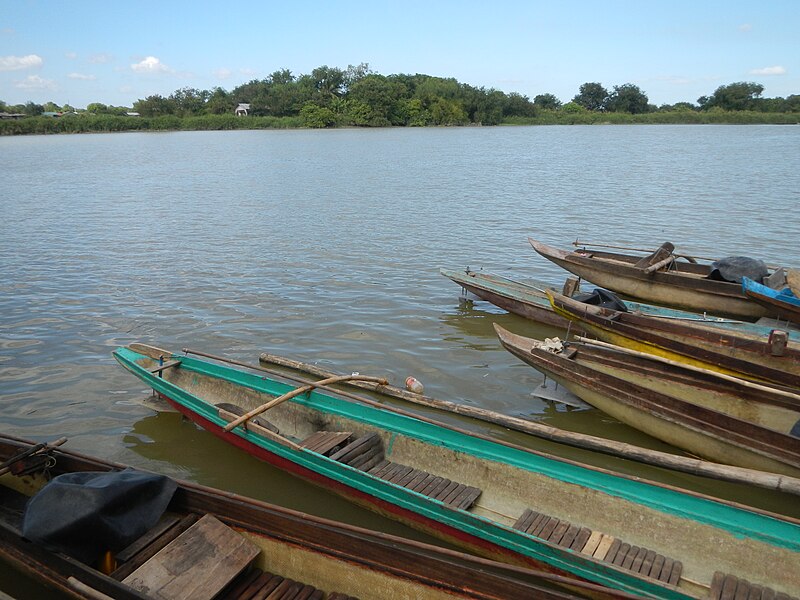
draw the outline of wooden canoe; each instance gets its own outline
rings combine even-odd
[[[627,424],[661,440],[705,458],[723,463],[798,477],[800,473],[800,395],[787,393],[706,370],[690,368],[682,364],[628,351],[616,346],[579,342],[546,344],[541,341],[514,334],[495,324],[495,328],[502,344],[508,351],[565,387],[588,403]]]
[[[61,553],[51,552],[22,538],[20,530],[21,511],[26,501],[46,484],[49,476],[81,472],[108,472],[121,470],[125,466],[61,449],[47,448],[13,464],[14,472],[0,476],[0,557],[50,588],[76,598],[192,598],[197,600],[214,591],[213,586],[225,588],[217,598],[265,597],[269,587],[283,586],[282,598],[341,599],[428,598],[446,600],[454,598],[497,600],[532,597],[559,599],[575,598],[574,594],[551,587],[556,584],[569,584],[587,594],[598,591],[599,587],[562,578],[331,521],[188,482],[180,482],[159,525],[113,557],[117,567],[109,575]],[[212,565],[204,565],[198,541],[189,546],[189,556],[184,558],[178,577],[170,577],[172,589],[145,593],[130,584],[165,563],[154,558],[157,551],[162,557],[180,547],[198,523],[215,522],[216,543]],[[233,542],[253,547],[258,554],[248,567],[227,581],[219,565],[227,561],[224,552]],[[0,462],[31,449],[33,443],[0,434]],[[191,583],[181,582],[180,577],[191,577]]]
[[[316,390],[291,398],[260,416],[264,421],[225,430],[234,414],[261,406],[297,388],[259,373],[185,356],[165,355],[139,343],[113,351],[117,362],[164,397],[187,418],[244,451],[355,502],[482,555],[517,564],[543,568],[623,591],[658,598],[708,598],[720,581],[742,580],[788,594],[800,594],[800,521],[547,455],[375,403],[353,402]]]
[[[800,346],[790,338],[794,332],[775,330],[768,336],[758,336],[704,325],[606,309],[581,303],[554,292],[548,292],[554,309],[561,315],[578,321],[582,328],[603,341],[723,373],[787,387],[794,391],[800,390]]]
[[[646,257],[580,249],[570,252],[558,249],[530,238],[529,242],[537,253],[579,277],[607,289],[640,301],[695,312],[753,321],[768,315],[764,307],[752,301],[743,293],[740,283],[707,279],[712,269],[710,265],[679,261],[676,257],[661,269],[649,271],[647,267],[636,266]]]
[[[471,271],[455,271],[441,268],[440,273],[482,299],[512,313],[542,324],[567,330],[576,335],[582,334],[580,324],[554,312],[546,293],[547,290],[558,292],[557,288],[543,283],[526,284],[488,273]],[[680,321],[694,322],[757,335],[769,335],[772,327],[755,323],[700,314],[630,301],[624,301],[628,311]]]
[[[765,307],[771,317],[784,319],[800,325],[800,299],[792,292],[790,288],[785,288],[781,290],[776,290],[745,277],[742,281],[742,287],[745,294],[754,301]]]

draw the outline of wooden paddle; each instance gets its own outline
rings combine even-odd
[[[1,464],[0,465],[0,476],[8,472],[13,464],[27,457],[59,446],[63,444],[67,441],[66,436],[52,442],[46,443],[40,443],[22,451]]]
[[[383,385],[389,384],[387,380],[383,378],[363,376],[355,373],[350,375],[334,376],[297,388],[270,401],[248,412],[226,425],[223,429],[227,432],[239,425],[275,406],[295,397],[309,392],[316,387],[328,385],[351,380],[367,381]]]

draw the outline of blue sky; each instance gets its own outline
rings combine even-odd
[[[418,1],[307,0],[298,2],[152,2],[1,0],[0,5],[0,99],[10,104],[51,101],[82,108],[92,101],[123,107],[155,93],[167,96],[181,87],[208,89],[219,86],[227,90],[285,67],[298,76],[322,65],[341,68],[366,62],[378,74],[416,73],[455,78],[462,83],[524,94],[532,99],[536,94],[551,93],[566,103],[584,82],[598,82],[609,88],[630,82],[640,87],[654,104],[694,101],[728,82],[751,81],[764,85],[764,98],[800,94],[800,0],[703,0],[655,2],[573,0],[569,2],[496,0],[492,2],[437,0]]]

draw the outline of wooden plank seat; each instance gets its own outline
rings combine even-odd
[[[260,553],[260,549],[246,538],[211,515],[206,514],[151,558],[122,580],[123,583],[150,596],[175,600],[210,600],[241,574]]]
[[[182,360],[173,360],[165,363],[154,368],[149,369],[149,373],[160,374],[165,370],[175,367],[180,366]]]
[[[301,446],[327,455],[332,459],[349,465],[393,483],[441,501],[452,507],[467,510],[473,505],[481,493],[480,489],[453,481],[403,464],[386,461],[381,437],[376,433],[370,433],[352,440],[350,432],[328,432],[322,431],[313,434],[301,442]]]
[[[682,562],[658,554],[654,551],[629,544],[611,536],[534,511],[527,508],[512,527],[558,545],[593,557],[631,571],[676,586],[682,573]]]
[[[280,433],[278,429],[275,425],[265,418],[260,416],[250,418],[248,422],[264,428],[276,434]],[[237,416],[243,416],[246,412],[243,408],[231,403],[224,402],[216,404],[216,408],[224,410]]]
[[[742,579],[730,574],[725,574],[721,572],[715,572],[712,581],[709,597],[710,600],[732,600],[742,598],[750,600],[796,600],[798,599],[782,592],[777,592],[768,587],[752,584],[746,580]]]
[[[254,600],[258,599],[305,600],[322,600],[326,597],[323,591],[308,585],[254,568],[244,574],[236,581],[218,596],[218,600]],[[327,596],[327,600],[357,600],[357,598],[339,593],[333,592]]]

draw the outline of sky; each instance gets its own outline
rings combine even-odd
[[[229,91],[251,80],[262,79],[283,68],[298,76],[324,65],[341,68],[367,63],[372,71],[381,74],[421,74],[454,78],[461,83],[533,97],[547,92],[567,103],[585,82],[598,82],[608,89],[630,83],[638,86],[654,105],[692,102],[730,83],[745,81],[764,85],[763,98],[800,94],[800,0],[673,0],[669,2],[628,1],[452,0],[326,0],[223,2],[186,1],[0,0],[0,99],[8,104],[52,102],[84,109],[91,102],[131,107],[135,101],[156,94],[167,96],[184,87],[208,90],[218,86]]]

